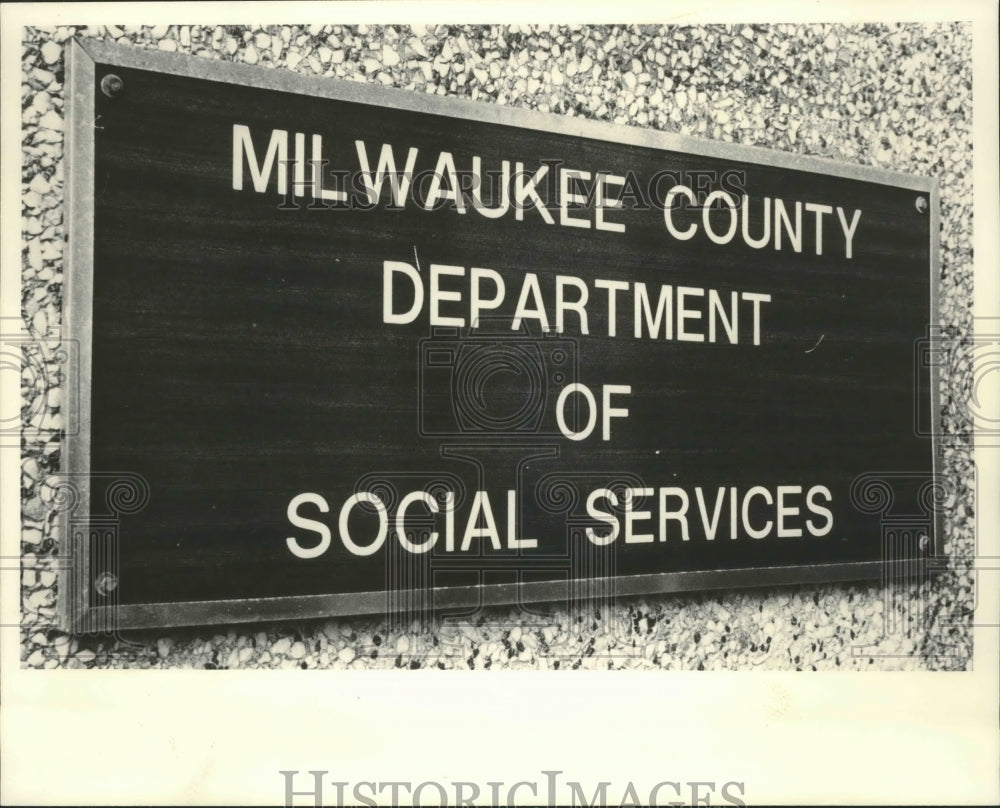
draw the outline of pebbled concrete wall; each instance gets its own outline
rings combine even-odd
[[[940,469],[951,488],[945,522],[949,568],[930,585],[888,590],[879,584],[806,586],[625,599],[578,620],[556,607],[531,615],[507,607],[482,611],[462,625],[412,625],[399,631],[374,618],[131,633],[127,643],[64,635],[54,627],[59,548],[53,533],[53,489],[46,478],[59,471],[66,399],[57,347],[62,307],[65,164],[63,159],[64,47],[73,36],[99,37],[118,43],[383,85],[649,128],[935,177],[941,182],[941,296],[938,322],[958,345],[972,332],[971,33],[967,24],[930,25],[548,26],[170,26],[25,29],[22,52],[23,318],[34,343],[25,348],[22,453],[22,664],[29,667],[337,668],[341,667],[774,669],[967,669],[971,663],[972,576],[967,567],[974,551],[974,470],[971,445],[962,432],[972,368],[959,363],[942,378],[945,448]]]

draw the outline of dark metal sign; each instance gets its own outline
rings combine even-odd
[[[73,548],[74,571],[64,586],[68,623],[130,627],[383,611],[396,614],[498,602],[576,599],[598,595],[873,577],[883,569],[886,513],[912,515],[899,537],[933,553],[933,443],[913,422],[937,387],[913,352],[933,316],[938,199],[932,180],[643,130],[88,42],[71,49],[69,319],[81,346],[79,433],[68,438],[66,538]],[[881,500],[887,474],[896,504]]]

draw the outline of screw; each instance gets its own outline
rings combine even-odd
[[[95,587],[97,591],[101,596],[106,597],[117,588],[118,582],[117,576],[109,572],[102,572],[97,577],[95,581]]]
[[[926,214],[929,209],[929,204],[927,198],[923,196],[918,196],[915,201],[915,206],[918,213],[922,214]]]
[[[114,98],[121,94],[124,88],[123,80],[115,74],[107,74],[102,79],[100,85],[102,91],[108,98]]]

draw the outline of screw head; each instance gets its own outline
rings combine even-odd
[[[95,587],[97,591],[101,596],[106,597],[117,588],[118,582],[117,576],[109,572],[102,572],[96,578],[95,583]]]
[[[114,98],[121,94],[124,88],[124,84],[121,78],[115,74],[107,74],[101,79],[100,86],[103,93],[110,98]]]
[[[918,196],[915,201],[915,207],[918,213],[922,214],[926,214],[929,209],[929,204],[927,198],[923,196]]]

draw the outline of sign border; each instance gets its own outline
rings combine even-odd
[[[59,578],[60,625],[72,632],[272,621],[381,613],[387,610],[387,591],[98,606],[90,606],[90,492],[91,354],[93,282],[95,115],[94,95],[97,64],[147,70],[174,75],[509,126],[802,171],[893,186],[929,194],[930,284],[929,315],[938,313],[940,277],[939,236],[939,184],[936,179],[764,148],[699,139],[667,132],[491,104],[487,102],[419,93],[358,82],[298,74],[283,68],[267,68],[78,38],[66,43],[66,131],[64,158],[67,162],[64,225],[68,241],[64,279],[63,315],[69,338],[78,345],[79,361],[71,364],[65,383],[79,394],[78,428],[63,438],[63,470],[73,482],[74,507],[85,516],[71,520],[64,510],[56,528],[60,548],[66,555]],[[658,573],[596,579],[588,584],[606,583],[615,596],[672,593],[742,587],[858,581],[912,573],[912,560],[858,562]],[[432,588],[437,606],[454,608],[556,600],[581,580]],[[932,481],[938,476],[941,420],[939,370],[930,366]],[[943,552],[943,510],[935,509],[928,559],[940,560]],[[929,565],[929,573],[944,565]]]

